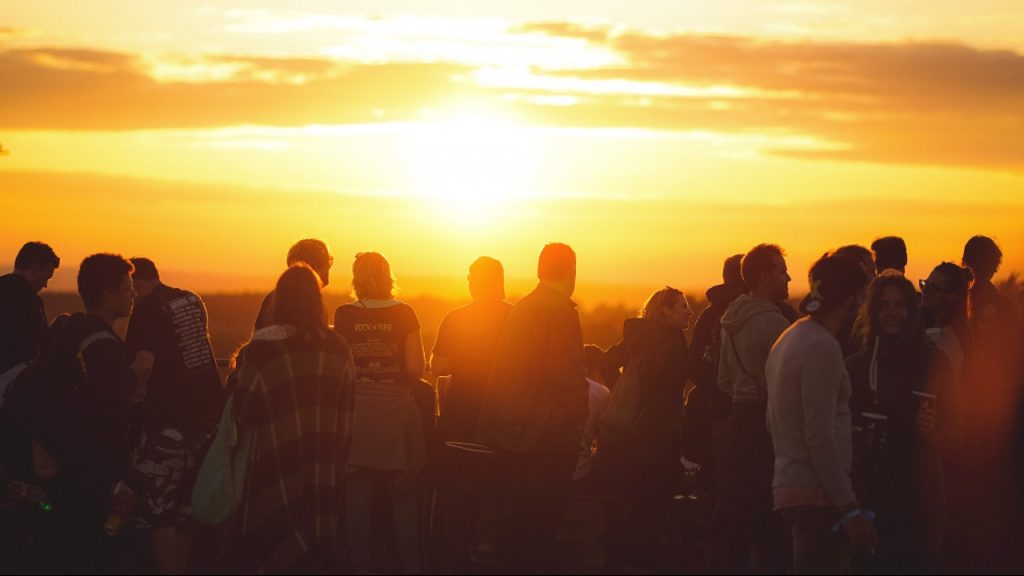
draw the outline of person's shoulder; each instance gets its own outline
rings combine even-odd
[[[186,299],[201,301],[202,299],[198,293],[187,289],[169,286],[164,284],[162,284],[156,288],[161,289],[169,300]]]
[[[30,295],[35,295],[30,284],[21,276],[15,273],[10,273],[0,277],[0,294],[4,294],[4,301],[15,298],[23,298]]]
[[[347,318],[359,313],[363,309],[352,303],[346,303],[337,307],[335,311],[335,318]]]

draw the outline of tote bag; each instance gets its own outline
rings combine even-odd
[[[198,521],[207,525],[223,523],[236,511],[243,497],[246,472],[252,443],[252,430],[239,431],[233,415],[233,399],[228,399],[223,411],[216,435],[199,469],[192,496],[193,514]]]

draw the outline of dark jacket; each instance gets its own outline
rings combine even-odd
[[[944,354],[926,341],[901,342],[885,339],[877,347],[873,344],[846,360],[852,386],[850,404],[854,427],[852,476],[859,503],[876,511],[881,543],[878,553],[881,562],[897,563],[909,571],[923,570],[929,556],[936,554],[941,542],[941,528],[937,542],[933,527],[945,514],[946,503],[940,443],[917,432],[916,416],[923,401],[912,392],[925,392],[937,395],[936,405],[940,429],[949,434],[958,427],[954,395],[948,384],[949,364]],[[862,415],[866,412],[880,414],[888,419],[872,421]]]
[[[19,364],[26,362],[32,359],[39,347],[46,331],[47,323],[42,301],[27,280],[19,274],[12,273],[0,277],[0,374]]]
[[[690,380],[698,387],[712,387],[717,385],[718,361],[720,350],[720,339],[714,336],[721,329],[721,318],[730,304],[739,296],[747,291],[745,286],[741,285],[720,284],[712,287],[705,293],[710,303],[699,315],[692,333],[691,343],[687,356],[687,369]]]
[[[574,303],[564,295],[542,283],[515,304],[509,313],[496,354],[481,409],[477,439],[493,448],[510,451],[538,451],[571,454],[578,453],[582,428],[588,413],[588,386],[585,379],[586,370],[580,321]]]
[[[685,339],[680,329],[653,319],[641,318],[632,318],[625,321],[623,327],[623,341],[609,348],[602,360],[602,365],[618,370],[631,366],[628,373],[624,372],[623,378],[636,378],[627,385],[638,386],[640,404],[639,416],[628,436],[645,447],[654,444],[661,446],[674,445],[677,440],[683,402],[683,393],[686,377],[685,363],[687,352]],[[602,432],[601,440],[615,441]]]
[[[47,333],[40,353],[12,384],[6,398],[5,410],[27,434],[47,450],[62,467],[66,478],[72,478],[77,490],[86,492],[96,505],[109,496],[110,484],[120,478],[127,467],[130,433],[128,418],[128,403],[136,379],[128,363],[124,344],[111,327],[98,317],[90,314],[77,313],[57,319]]]

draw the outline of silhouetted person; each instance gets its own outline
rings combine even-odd
[[[723,315],[718,386],[732,397],[731,409],[725,424],[716,471],[720,479],[719,504],[715,514],[715,532],[725,550],[726,570],[743,571],[755,566],[768,571],[783,571],[787,564],[785,543],[781,521],[771,508],[772,449],[765,423],[765,412],[767,400],[764,366],[770,350],[778,337],[790,324],[778,306],[788,298],[789,277],[783,251],[778,245],[762,244],[750,250],[743,258],[741,265],[742,276],[751,293],[735,298]]]
[[[681,423],[685,371],[686,347],[684,332],[690,325],[692,314],[684,293],[668,286],[651,295],[641,310],[640,317],[624,320],[622,341],[610,347],[601,362],[623,370],[602,414],[599,424],[599,447],[595,465],[608,478],[608,483],[626,505],[626,520],[621,533],[617,535],[621,556],[612,561],[650,568],[661,567],[663,562],[661,543],[676,486],[676,480],[681,477],[679,431]]]
[[[260,573],[339,573],[339,514],[342,509],[342,483],[350,447],[352,429],[354,368],[351,353],[343,338],[329,329],[322,300],[320,277],[307,265],[299,262],[284,272],[277,283],[275,304],[271,324],[257,331],[245,349],[233,398],[233,412],[241,434],[252,433],[252,452],[246,471],[246,487],[240,513],[245,548]]]
[[[690,437],[683,439],[692,448],[686,457],[701,466],[696,480],[699,491],[712,494],[716,489],[714,454],[713,420],[726,414],[714,414],[713,403],[727,408],[723,398],[716,402],[717,382],[721,348],[721,318],[727,308],[735,299],[749,291],[742,278],[741,265],[743,254],[736,254],[726,259],[723,265],[723,283],[709,288],[706,293],[709,304],[700,313],[694,326],[687,357],[687,374],[694,387],[689,393],[686,415],[687,423],[686,432]]]
[[[831,253],[838,255],[849,257],[857,261],[864,271],[868,282],[874,279],[881,270],[876,270],[873,254],[871,250],[859,245],[847,245],[836,249]],[[848,357],[860,351],[863,340],[857,330],[855,317],[837,335],[844,357]]]
[[[468,280],[472,303],[448,313],[440,325],[431,356],[430,368],[434,376],[451,376],[451,382],[445,394],[445,402],[439,423],[439,432],[442,440],[471,440],[475,438],[480,407],[495,352],[507,317],[512,305],[505,301],[504,271],[500,262],[490,257],[480,257],[470,266]]]
[[[4,374],[16,366],[30,361],[41,343],[47,327],[47,320],[42,300],[37,294],[48,284],[60,262],[59,258],[48,245],[38,242],[28,242],[19,251],[15,259],[13,272],[0,277],[0,383],[6,381]]]
[[[927,337],[945,354],[950,366],[950,387],[957,395],[962,410],[973,347],[973,335],[969,322],[968,293],[974,276],[971,270],[949,262],[944,262],[934,268],[927,279],[919,282]],[[967,512],[973,504],[973,495],[969,492],[973,482],[972,459],[966,450],[964,429],[961,434],[952,439],[945,435],[941,444],[948,511],[947,529],[944,538],[942,569],[962,572],[968,568],[964,563],[965,542],[971,529],[966,523]],[[960,413],[961,421],[966,414]]]
[[[539,285],[515,304],[507,319],[482,406],[478,434],[480,441],[498,451],[500,485],[492,488],[502,500],[501,517],[505,524],[499,544],[499,554],[505,570],[539,572],[552,569],[556,562],[556,531],[563,512],[569,485],[578,455],[581,431],[587,416],[587,387],[582,335],[576,305],[570,299],[576,285],[576,254],[566,244],[548,244],[541,252],[538,264]]]
[[[19,251],[15,259],[13,272],[0,277],[0,399],[10,383],[35,355],[46,333],[47,321],[43,304],[37,293],[45,287],[59,264],[59,259],[48,245],[38,242],[28,242]],[[0,571],[24,565],[26,551],[31,538],[29,524],[33,511],[30,505],[0,508]],[[18,435],[4,415],[0,413],[0,444],[3,453],[0,462],[0,484],[6,487],[8,475],[2,462],[17,459],[18,443],[9,441]]]
[[[993,239],[981,235],[972,237],[965,245],[962,263],[974,271],[975,281],[969,296],[970,319],[974,340],[964,395],[967,426],[967,452],[972,457],[973,499],[969,524],[976,527],[968,537],[968,567],[984,571],[1018,570],[1024,561],[1024,551],[1019,544],[1023,536],[1017,505],[1017,494],[1011,483],[1012,473],[1011,453],[1014,412],[1020,389],[1022,370],[1021,329],[1015,303],[1000,292],[991,281],[1001,264],[1002,251]]]
[[[31,440],[30,459],[20,471],[22,480],[43,487],[53,510],[36,519],[31,564],[36,571],[87,571],[110,570],[109,539],[104,532],[104,523],[111,506],[111,488],[126,472],[130,442],[127,405],[136,379],[127,361],[124,344],[111,327],[115,321],[131,314],[134,298],[130,262],[114,254],[95,254],[82,261],[78,276],[78,290],[87,312],[59,317],[47,332],[41,352],[12,383],[3,409],[12,415]]]
[[[880,273],[888,269],[894,269],[904,275],[908,260],[906,244],[903,239],[897,236],[888,236],[879,238],[872,242],[871,248],[874,253],[874,260],[876,272]]]
[[[334,261],[326,244],[318,239],[304,239],[295,243],[289,250],[286,261],[289,267],[297,263],[306,263],[316,272],[324,286],[329,285],[329,273]],[[272,318],[272,309],[274,301],[274,292],[270,291],[262,302],[254,326],[254,332],[270,323]]]
[[[868,551],[878,541],[874,528],[861,510],[850,480],[852,454],[850,406],[851,385],[835,335],[858,309],[860,294],[866,279],[858,262],[846,257],[825,255],[812,266],[809,276],[810,292],[801,303],[801,311],[809,314],[784,332],[771,350],[765,367],[768,389],[767,420],[775,456],[773,487],[774,508],[780,511],[790,530],[794,574],[848,574],[850,570],[850,551]]]
[[[432,374],[437,377],[450,376],[450,383],[444,393],[438,425],[439,454],[441,459],[439,464],[441,505],[438,509],[444,520],[446,541],[445,551],[449,566],[458,573],[471,569],[468,565],[477,532],[485,533],[493,522],[487,502],[483,504],[483,519],[477,520],[482,488],[480,480],[484,462],[472,445],[465,451],[466,443],[474,443],[481,404],[494,357],[505,322],[512,305],[505,301],[504,270],[499,260],[484,256],[476,259],[469,268],[468,282],[472,303],[449,312],[441,322],[431,356],[430,367]],[[455,446],[444,445],[448,441],[460,442]],[[492,546],[491,541],[477,546]],[[483,541],[490,537],[482,533]]]
[[[377,490],[384,488],[391,507],[399,564],[403,573],[417,573],[420,569],[418,505],[417,498],[418,479],[425,462],[424,436],[420,412],[411,391],[422,376],[425,365],[418,318],[410,306],[394,298],[394,283],[389,262],[378,252],[357,253],[352,267],[353,285],[357,300],[336,309],[334,329],[344,336],[351,347],[356,369],[355,396],[355,415],[352,434],[352,449],[345,477],[346,524],[352,571],[357,574],[368,573],[373,567],[370,531],[374,496]]]
[[[137,378],[134,399],[138,406],[140,428],[136,437],[127,484],[138,499],[135,528],[150,531],[157,569],[162,573],[179,573],[184,570],[191,544],[190,529],[194,521],[191,514],[191,493],[205,439],[214,427],[223,408],[223,393],[209,336],[207,310],[199,296],[189,291],[171,287],[161,282],[156,265],[148,258],[132,258],[134,286],[139,298],[128,324],[126,343]]]
[[[973,333],[969,320],[969,290],[974,278],[972,270],[948,262],[943,262],[932,270],[928,278],[919,282],[924,323],[930,340],[934,343],[946,354],[951,366],[951,377],[958,391],[962,392],[966,379],[966,362],[973,346]]]
[[[971,322],[978,336],[983,339],[996,336],[1006,336],[999,331],[1012,329],[1011,322],[1017,318],[1017,310],[1012,299],[1000,293],[998,289],[992,282],[992,278],[999,269],[1002,259],[1002,251],[992,238],[980,235],[972,237],[965,245],[961,264],[974,272],[974,283],[970,291],[969,301]]]
[[[886,270],[870,284],[859,323],[864,341],[863,350],[846,361],[852,385],[850,404],[853,422],[862,432],[854,436],[854,484],[859,502],[876,512],[880,545],[875,556],[867,561],[871,568],[887,573],[894,571],[936,571],[945,526],[947,510],[941,444],[944,438],[952,439],[962,433],[959,394],[952,381],[949,360],[926,336],[918,296],[912,283],[894,270]]]

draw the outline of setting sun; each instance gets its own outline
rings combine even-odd
[[[408,184],[413,195],[425,202],[431,213],[441,217],[447,225],[466,230],[477,230],[502,224],[502,216],[514,204],[528,197],[537,177],[528,130],[497,114],[483,111],[466,111],[411,126],[411,149],[409,153]]]

